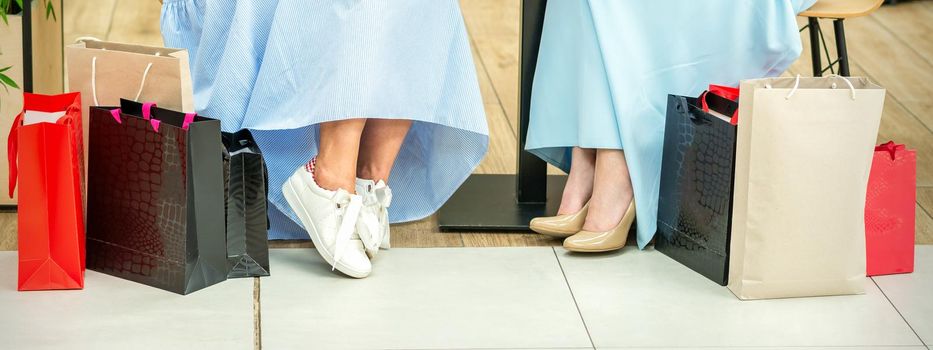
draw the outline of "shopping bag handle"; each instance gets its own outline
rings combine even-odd
[[[730,125],[737,125],[738,115],[738,104],[732,100],[710,91],[705,91],[697,98],[700,102],[702,111],[707,114],[711,109],[726,116],[730,116]]]
[[[187,130],[197,121],[198,117],[197,113],[184,113],[168,110],[158,108],[157,102],[146,102],[142,103],[126,99],[121,99],[121,107],[119,113],[126,109],[128,115],[138,116],[145,120],[149,121],[154,131],[159,132],[161,123],[166,120],[170,125]]]
[[[8,137],[8,151],[9,185],[9,197],[12,198],[14,193],[17,182],[18,168],[17,158],[18,152],[18,130],[22,123],[24,112],[21,111],[15,118]]]
[[[147,102],[142,104],[142,115],[143,119],[149,121],[154,131],[157,132],[159,131],[160,121],[156,119],[151,117],[151,113],[152,107],[156,107],[158,105],[153,102]]]
[[[9,180],[9,187],[8,196],[12,199],[17,184],[18,174],[18,132],[23,123],[25,108],[16,116],[10,130],[8,137],[8,158]],[[65,112],[64,116],[57,120],[56,124],[65,125],[72,125],[74,121],[72,116],[73,112],[71,105]]]
[[[826,75],[826,78],[841,79],[847,84],[850,90],[850,96],[851,100],[855,100],[855,88],[851,81],[845,77],[837,74]],[[795,94],[799,87],[801,78],[801,74],[797,74],[796,76],[794,85],[789,93],[785,96],[785,100],[788,100]],[[769,82],[765,84],[765,89],[772,89],[772,85]],[[834,81],[831,85],[831,89],[836,89],[837,85]]]
[[[193,123],[195,119],[196,115],[196,113],[185,113],[185,114],[182,127],[183,130],[188,130],[191,123]]]
[[[145,120],[149,120],[152,125],[154,130],[158,133],[158,128],[161,122],[152,117],[152,108],[157,106],[157,104],[152,102],[148,102],[142,104],[142,115]],[[182,130],[188,130],[190,124],[194,122],[197,113],[185,113],[182,125]]]
[[[112,116],[118,124],[122,124],[122,120],[120,115],[122,112],[120,108],[118,108],[110,110],[110,112]]]
[[[96,56],[92,58],[91,77],[91,89],[94,102],[95,106],[100,106],[98,99],[97,93],[96,74],[96,65],[97,58]],[[144,88],[149,73],[154,63],[150,62],[145,69],[141,78],[139,88],[135,97],[133,101],[138,101]],[[158,52],[154,55],[159,56]]]
[[[713,84],[709,84],[709,92],[713,93],[728,99],[732,101],[738,101],[739,95],[739,88],[728,86]]]
[[[706,113],[710,111],[708,99],[711,95],[712,96],[716,105],[722,110],[715,110],[730,117],[730,125],[737,125],[738,119],[738,112],[737,101],[739,97],[739,88],[713,84],[709,84],[709,89],[699,96],[702,111]]]

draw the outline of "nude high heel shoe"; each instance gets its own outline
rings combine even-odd
[[[534,218],[530,223],[530,228],[534,231],[543,235],[558,238],[564,238],[569,237],[577,233],[582,229],[588,210],[588,204],[586,204],[577,213],[559,215],[550,217],[542,217]]]
[[[617,226],[611,230],[603,232],[580,231],[564,240],[563,245],[565,249],[574,252],[606,252],[620,249],[624,247],[626,243],[629,231],[635,219],[635,202],[634,198]]]

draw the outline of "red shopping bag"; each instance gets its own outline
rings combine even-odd
[[[721,85],[709,84],[709,89],[700,98],[701,107],[704,112],[709,113],[709,107],[708,107],[705,94],[710,93],[729,100],[737,102],[739,98],[739,88]],[[730,125],[736,126],[738,122],[738,109],[736,109],[730,117]]]
[[[916,151],[907,150],[905,146],[890,141],[876,147],[869,178],[865,209],[867,274],[869,276],[912,272],[914,264],[916,177]]]
[[[24,110],[15,119],[8,140],[10,179],[9,189],[11,197],[15,187],[19,185],[18,216],[18,247],[19,253],[18,290],[83,289],[85,265],[85,238],[83,208],[83,156],[80,96],[76,93],[49,96],[25,93],[24,98]]]

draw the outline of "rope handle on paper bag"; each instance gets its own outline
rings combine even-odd
[[[838,79],[842,79],[848,86],[850,90],[850,96],[852,100],[855,100],[855,90],[854,86],[848,78],[835,74],[827,75],[828,78]],[[797,73],[794,86],[785,98],[785,100],[788,100],[795,94],[799,87],[801,75]],[[772,85],[770,83],[766,83],[765,86],[766,89],[772,89]],[[834,81],[831,86],[832,89],[836,89],[838,87]]]
[[[92,57],[91,82],[91,86],[92,94],[95,106],[100,106],[97,93],[96,72],[97,61],[98,57]],[[139,88],[133,101],[138,101],[144,88],[149,73],[154,63],[150,62],[145,69],[141,78]],[[156,52],[155,56],[160,56],[160,52]]]
[[[74,42],[76,44],[81,43],[87,41],[103,41],[93,36],[82,36],[77,38],[76,38]]]

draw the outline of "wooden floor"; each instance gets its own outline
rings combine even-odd
[[[883,7],[871,16],[847,21],[846,26],[852,74],[867,76],[888,89],[879,141],[896,140],[918,150],[917,197],[917,243],[933,244],[933,164],[926,160],[933,156],[933,34],[933,1],[912,1]],[[519,0],[460,0],[473,46],[475,60],[491,134],[489,153],[478,169],[477,173],[514,173],[516,160],[518,98]],[[64,0],[65,36],[66,44],[79,37],[90,36],[105,40],[161,45],[158,2],[150,0]],[[450,247],[555,245],[559,242],[528,234],[490,233],[438,233],[434,217],[422,221],[393,226],[393,247]],[[15,249],[15,214],[0,212],[0,249]],[[803,34],[805,52],[785,75],[791,76],[796,74],[811,75],[807,35]],[[298,242],[277,242],[275,246],[305,246],[309,244]],[[823,28],[831,28],[830,23],[825,21]]]

